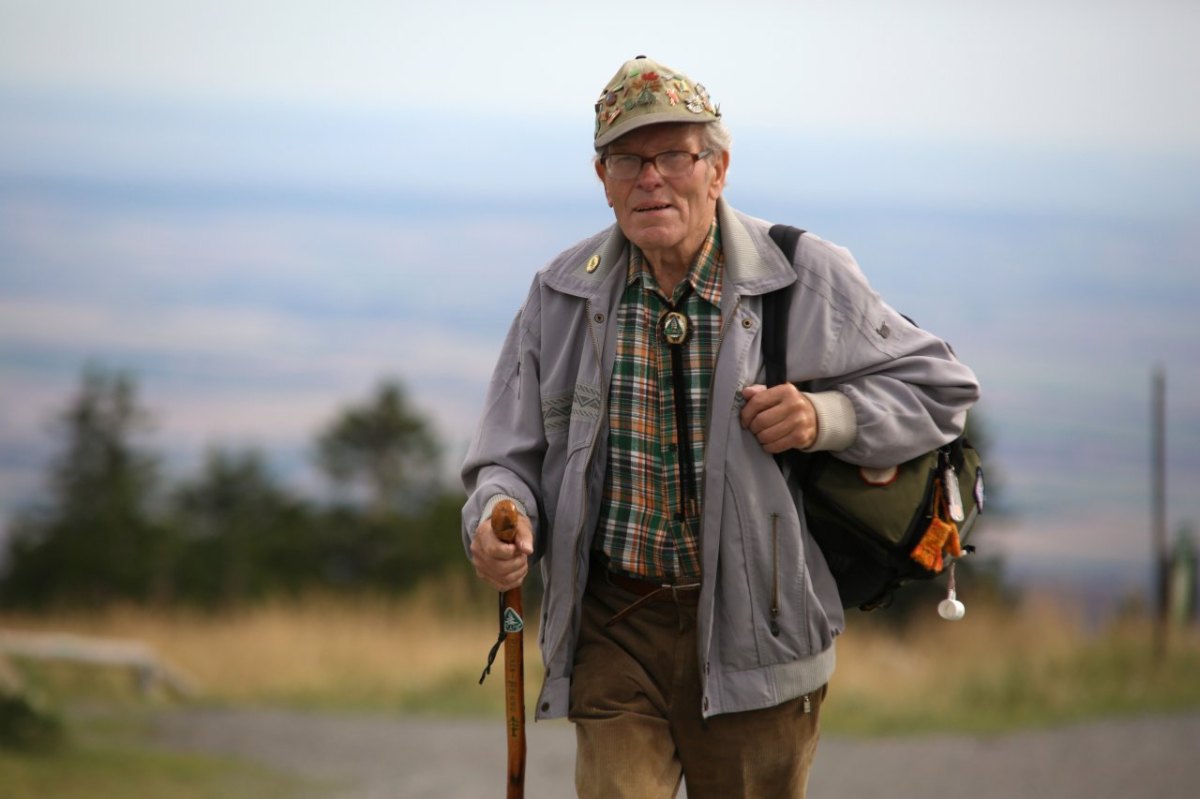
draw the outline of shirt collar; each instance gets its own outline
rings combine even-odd
[[[707,234],[690,268],[686,279],[696,294],[708,302],[716,306],[720,304],[724,255],[722,250],[719,226],[715,217]],[[660,291],[642,251],[631,243],[626,286],[630,285],[640,278],[647,287],[652,286]]]

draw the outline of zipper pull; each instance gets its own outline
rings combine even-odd
[[[952,465],[947,464],[943,474],[943,481],[948,509],[951,520],[957,523],[964,522],[965,516],[960,487],[956,471]]]

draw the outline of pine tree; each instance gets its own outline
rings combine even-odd
[[[57,418],[55,431],[63,440],[62,450],[51,466],[46,505],[19,515],[13,526],[7,571],[0,585],[0,591],[7,600],[26,604],[71,603],[101,603],[117,599],[143,600],[160,597],[169,591],[164,560],[167,550],[167,532],[152,518],[151,507],[158,482],[157,459],[137,445],[135,438],[150,427],[150,416],[138,403],[135,384],[130,376],[93,367],[85,369],[78,394]]]
[[[345,486],[357,486],[368,493],[371,511],[377,516],[410,511],[413,506],[423,506],[435,491],[439,476],[439,445],[427,423],[409,403],[403,385],[397,381],[385,381],[365,404],[348,407],[320,434],[317,444],[318,464],[335,483]]]

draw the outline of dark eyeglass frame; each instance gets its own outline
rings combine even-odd
[[[613,154],[605,155],[601,160],[609,176],[616,180],[632,180],[637,178],[641,173],[646,163],[653,163],[660,175],[664,177],[680,177],[687,174],[694,167],[695,163],[711,155],[713,151],[709,148],[696,153],[680,150],[672,150],[661,152],[649,157],[626,153]],[[664,159],[685,155],[692,157],[691,163],[677,171],[664,169]],[[638,161],[636,169],[624,168],[614,169],[614,162],[627,164],[631,166],[634,159]],[[624,171],[629,173],[626,177],[615,173]]]

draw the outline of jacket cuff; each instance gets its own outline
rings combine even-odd
[[[825,391],[805,394],[814,407],[817,419],[817,438],[811,446],[803,450],[804,452],[827,451],[840,451],[849,447],[854,443],[857,433],[857,420],[851,400],[839,391]]]
[[[523,503],[519,500],[513,497],[503,494],[495,494],[484,504],[480,518],[480,523],[484,519],[490,518],[492,511],[499,502],[506,499],[512,501],[516,507],[519,514],[528,519],[528,513]],[[479,526],[477,522],[476,528]]]

